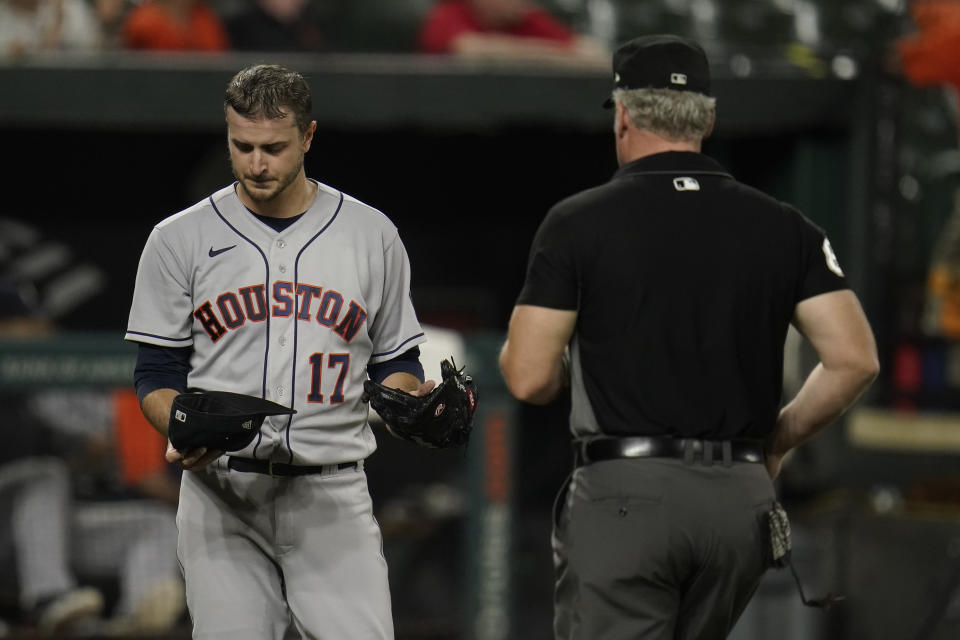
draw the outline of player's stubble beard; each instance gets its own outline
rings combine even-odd
[[[260,178],[264,178],[276,181],[276,187],[270,190],[265,191],[248,189],[247,185],[248,181],[254,183],[258,182],[257,178],[239,173],[235,167],[231,167],[234,175],[244,193],[251,201],[261,203],[271,202],[286,191],[295,181],[303,168],[304,164],[302,156],[297,166],[288,173],[275,178],[267,174],[263,174]]]

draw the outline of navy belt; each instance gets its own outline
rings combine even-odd
[[[230,456],[228,460],[228,467],[232,470],[257,473],[274,476],[296,476],[325,473],[329,474],[341,470],[359,468],[359,462],[346,462],[337,464],[321,465],[294,465],[274,462],[267,460],[258,460],[240,457]]]
[[[762,442],[758,440],[725,440],[719,441],[661,436],[632,436],[628,437],[597,437],[573,441],[574,453],[574,463],[577,467],[604,460],[661,457],[682,459],[689,463],[698,459],[707,466],[715,461],[727,464],[734,461],[740,462],[761,463],[765,460]]]

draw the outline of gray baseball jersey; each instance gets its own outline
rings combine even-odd
[[[319,182],[318,195],[306,214],[280,233],[248,213],[230,185],[194,206],[159,223],[152,231],[141,256],[126,339],[162,346],[193,347],[188,380],[189,387],[224,390],[263,397],[296,409],[297,415],[268,417],[252,445],[234,455],[302,465],[328,464],[365,459],[377,446],[367,420],[368,408],[360,399],[367,365],[388,360],[425,341],[409,295],[410,273],[408,257],[394,225],[380,211]]]

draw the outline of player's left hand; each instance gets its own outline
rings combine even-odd
[[[215,460],[224,454],[224,451],[216,450],[208,450],[203,447],[186,452],[181,452],[174,448],[172,444],[168,441],[167,450],[165,454],[165,458],[167,462],[177,464],[185,470],[198,469],[202,468]]]
[[[436,386],[436,382],[433,380],[427,380],[423,382],[415,389],[406,392],[415,397],[423,397],[429,394]],[[396,437],[401,438],[402,436],[393,430],[389,424],[384,423],[384,425],[389,432]]]
[[[422,397],[428,395],[436,386],[436,382],[433,380],[427,380],[421,384],[415,389],[408,392],[415,397]]]
[[[398,381],[390,378],[401,374],[393,374],[380,383],[370,379],[364,382],[362,401],[367,402],[377,412],[393,435],[425,447],[434,448],[456,447],[467,443],[472,426],[473,417],[477,407],[477,397],[471,376],[465,374],[450,359],[441,361],[442,382],[438,385],[432,380],[421,383],[411,390],[398,389],[392,385]]]

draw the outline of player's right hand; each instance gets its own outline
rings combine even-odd
[[[171,463],[177,464],[185,470],[198,469],[202,468],[215,460],[224,454],[224,451],[216,450],[208,450],[203,447],[186,452],[181,452],[174,448],[168,439],[167,450],[165,454],[165,459]]]

